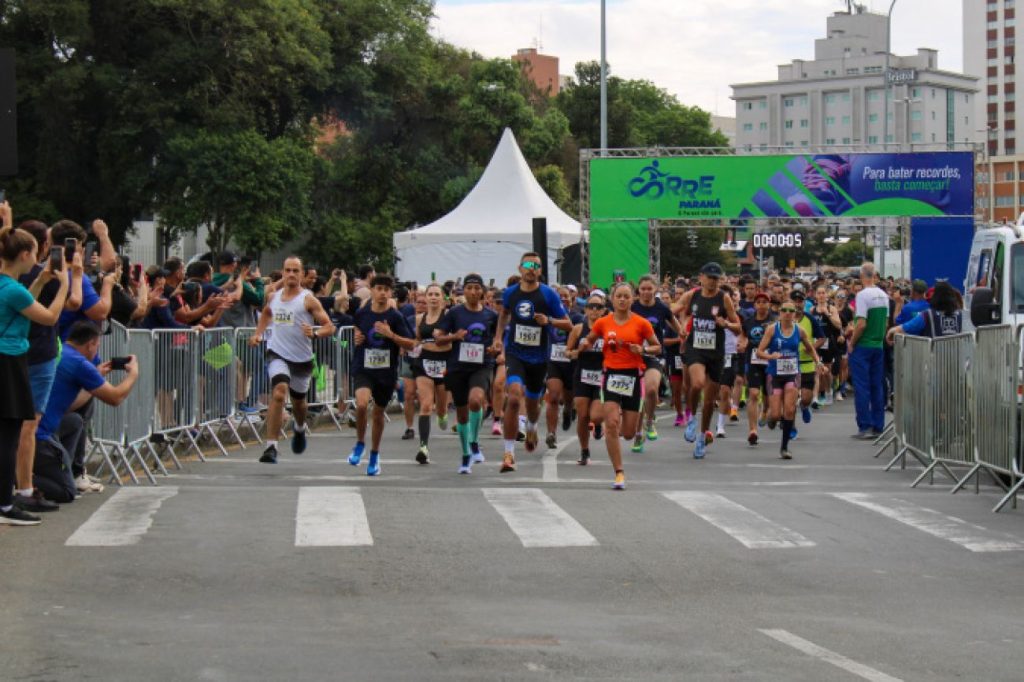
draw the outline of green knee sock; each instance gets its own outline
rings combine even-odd
[[[483,417],[483,410],[478,410],[476,411],[470,411],[469,415],[468,434],[468,443],[479,443],[479,432]]]
[[[470,426],[467,424],[458,423],[456,426],[457,431],[462,449],[462,454],[465,456],[470,454],[469,441],[470,443],[469,434]]]

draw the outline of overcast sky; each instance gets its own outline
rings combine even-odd
[[[825,37],[826,17],[846,6],[837,0],[607,0],[608,60],[612,72],[626,78],[648,79],[679,97],[679,101],[725,115],[735,116],[729,84],[776,79],[778,65],[796,58],[813,59],[814,39]],[[600,0],[436,0],[433,33],[451,43],[475,50],[487,57],[509,57],[519,48],[534,46],[536,38],[542,39],[543,53],[560,57],[560,72],[571,75],[575,62],[599,59]],[[958,72],[962,66],[962,0],[898,0],[893,13],[892,42],[894,54],[914,54],[919,46],[939,50],[939,68]],[[865,0],[869,10],[887,12],[889,0]]]

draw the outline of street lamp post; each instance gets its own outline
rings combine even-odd
[[[905,106],[905,119],[904,144],[906,147],[906,151],[911,151],[910,113],[910,105],[914,103],[918,103],[923,100],[909,97],[904,97],[897,101],[902,102]]]
[[[885,96],[883,118],[883,148],[885,149],[884,145],[888,144],[888,121],[891,81],[889,73],[890,64],[891,42],[891,20],[892,12],[897,0],[892,0],[889,9],[887,17],[886,47],[884,72],[885,84]]]
[[[606,0],[601,0],[600,35],[600,144],[603,155],[608,147],[607,96],[607,72],[606,49]]]

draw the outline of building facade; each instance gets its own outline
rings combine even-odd
[[[515,62],[519,63],[524,72],[534,83],[541,92],[553,97],[557,95],[561,86],[561,80],[559,76],[559,57],[539,54],[536,48],[523,48],[510,58]]]
[[[975,141],[978,78],[938,69],[938,51],[921,47],[915,56],[889,55],[889,99],[886,107],[886,16],[857,9],[852,13],[840,11],[827,18],[827,37],[815,41],[815,60],[796,60],[778,67],[778,80],[732,85],[737,121],[736,148],[751,152],[781,147],[864,145],[909,145],[916,149],[944,149],[954,145],[960,148]]]

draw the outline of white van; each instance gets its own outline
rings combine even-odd
[[[1007,224],[978,228],[973,238],[963,290],[965,294],[965,310],[970,311],[969,320],[964,319],[964,331],[969,331],[978,326],[997,324],[1009,324],[1016,325],[1024,323],[1024,212],[1015,225]]]

